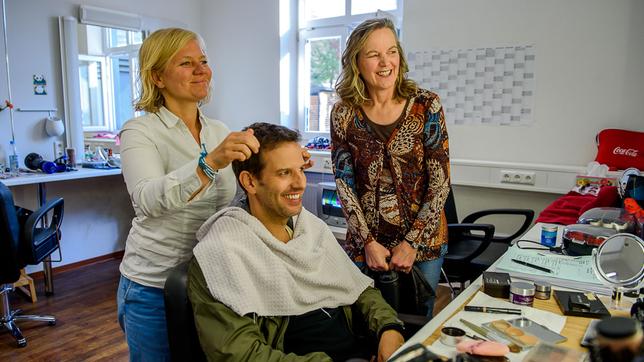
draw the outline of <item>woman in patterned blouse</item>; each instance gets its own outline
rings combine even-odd
[[[343,246],[348,255],[360,266],[365,264],[374,271],[394,270],[409,273],[415,261],[432,287],[436,290],[444,255],[447,249],[447,223],[443,209],[449,190],[449,168],[448,139],[443,110],[438,95],[422,89],[405,77],[408,67],[393,24],[389,19],[371,19],[360,24],[351,34],[342,57],[342,72],[336,85],[336,90],[341,100],[336,103],[331,114],[332,157],[337,188],[348,224],[347,238]],[[432,299],[428,304],[428,316],[432,315],[433,303]]]

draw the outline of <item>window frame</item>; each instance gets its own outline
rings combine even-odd
[[[101,27],[101,35],[102,51],[100,55],[78,54],[78,61],[97,61],[101,59],[100,63],[103,68],[102,75],[103,97],[103,113],[104,121],[102,125],[87,126],[82,125],[83,132],[89,133],[98,132],[105,132],[118,133],[121,129],[117,127],[116,112],[115,84],[112,75],[114,67],[118,65],[118,58],[127,55],[130,72],[129,80],[131,89],[131,99],[135,100],[138,95],[137,79],[138,75],[138,67],[135,67],[135,58],[138,63],[138,53],[142,43],[134,43],[134,34],[138,31],[105,27]],[[123,30],[127,32],[127,45],[116,47],[110,47],[110,32],[114,29]],[[133,111],[133,118],[143,114],[144,113],[140,111]],[[146,36],[145,32],[141,30],[141,39],[144,40]]]
[[[349,34],[348,27],[344,26],[335,26],[331,27],[312,29],[306,29],[300,30],[300,40],[298,43],[298,52],[300,61],[298,61],[298,129],[307,139],[319,136],[329,136],[329,131],[316,131],[312,132],[307,130],[307,123],[310,112],[310,92],[311,88],[310,79],[310,62],[307,56],[306,46],[309,41],[313,39],[320,39],[336,37],[340,37],[340,53],[341,55]]]
[[[402,37],[403,0],[396,0],[397,8],[393,10],[383,11],[379,10],[375,12],[354,15],[350,15],[352,0],[345,0],[345,15],[341,16],[304,21],[304,0],[295,0],[290,3],[295,5],[297,11],[290,12],[291,22],[295,29],[297,55],[295,59],[297,65],[295,75],[292,70],[290,76],[296,78],[289,84],[296,87],[296,109],[294,119],[289,119],[289,124],[298,128],[304,140],[320,136],[329,137],[331,133],[324,131],[308,131],[306,128],[308,113],[310,106],[310,73],[307,68],[311,65],[307,62],[305,51],[307,42],[312,39],[340,36],[340,55],[344,51],[349,34],[358,24],[370,18],[386,16],[392,18],[398,29],[399,37]],[[282,113],[290,114],[289,110],[281,109]]]
[[[101,64],[102,108],[103,106],[103,125],[82,125],[84,132],[91,132],[104,131],[108,129],[111,118],[112,120],[110,104],[112,104],[111,97],[112,99],[111,75],[107,64],[109,60],[105,56],[80,54],[78,56],[79,65],[83,62],[93,62]],[[81,100],[82,98],[82,91],[81,93]],[[82,114],[82,107],[81,109],[81,116]],[[79,87],[80,89],[80,82]]]

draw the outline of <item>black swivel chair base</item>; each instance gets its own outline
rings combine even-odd
[[[16,340],[18,347],[25,347],[27,343],[26,339],[16,324],[17,321],[33,321],[46,322],[52,326],[56,324],[56,320],[54,316],[28,315],[20,315],[21,310],[16,310],[12,311],[9,303],[8,292],[13,290],[13,284],[4,284],[0,286],[0,293],[2,297],[2,307],[3,313],[0,322],[4,328],[8,330]]]

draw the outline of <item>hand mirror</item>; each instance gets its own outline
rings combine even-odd
[[[635,235],[626,233],[619,233],[608,238],[597,248],[593,250],[593,269],[600,280],[606,285],[613,287],[614,291],[613,299],[616,307],[618,307],[623,291],[628,290],[636,289],[641,285],[644,278],[644,241]]]

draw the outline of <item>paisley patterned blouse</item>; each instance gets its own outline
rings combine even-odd
[[[430,260],[439,256],[441,245],[447,242],[447,223],[443,209],[449,190],[449,155],[448,138],[443,111],[438,94],[421,89],[408,101],[401,120],[385,142],[375,134],[359,108],[339,100],[335,105],[331,114],[332,159],[338,192],[348,224],[347,238],[342,247],[354,261],[364,261],[364,245],[375,240],[390,250],[403,240],[419,244],[416,261]]]

